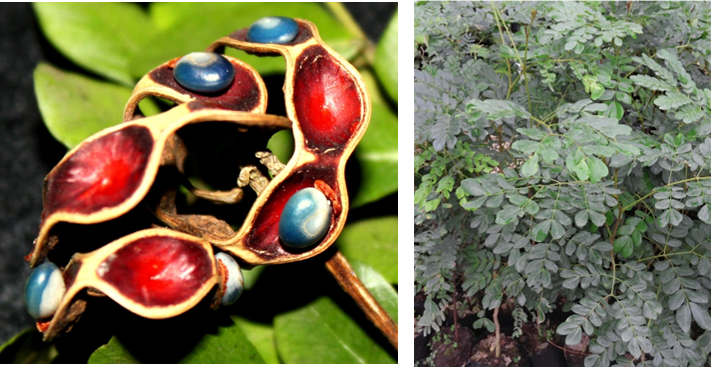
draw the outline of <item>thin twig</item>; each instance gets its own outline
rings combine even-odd
[[[349,263],[340,252],[336,250],[332,256],[326,261],[325,265],[328,271],[332,274],[343,290],[349,294],[366,315],[384,335],[397,351],[398,347],[398,327],[392,319],[358,278]]]

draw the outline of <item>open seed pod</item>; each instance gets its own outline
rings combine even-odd
[[[177,316],[190,309],[203,299],[219,282],[214,255],[210,244],[202,239],[168,229],[147,229],[121,238],[93,252],[84,254],[75,254],[63,273],[64,284],[66,291],[50,321],[45,332],[45,340],[53,338],[72,324],[84,309],[84,300],[74,298],[83,290],[89,288],[100,291],[130,311],[147,318],[159,319]]]
[[[284,88],[287,114],[294,123],[295,152],[287,165],[269,184],[258,197],[244,224],[236,235],[229,239],[204,237],[212,243],[251,264],[271,264],[291,262],[312,257],[328,248],[336,239],[344,226],[348,209],[348,199],[344,176],[346,162],[365,132],[371,115],[370,101],[364,84],[357,70],[344,59],[322,42],[315,26],[310,22],[298,19],[277,18],[285,24],[268,30],[263,26],[264,20],[257,21],[250,29],[242,29],[213,43],[207,51],[221,50],[225,45],[259,55],[281,54],[286,59],[286,75]],[[299,229],[297,236],[308,240],[288,243],[285,228]],[[295,205],[286,204],[291,200],[308,203],[312,209],[304,213],[294,211]],[[252,43],[249,38],[262,41],[279,43]],[[295,218],[297,223],[283,224]]]
[[[291,122],[284,117],[227,110],[200,102],[190,102],[176,107],[164,113],[115,126],[104,130],[87,139],[69,152],[46,177],[43,195],[44,208],[38,236],[33,250],[27,258],[33,267],[43,260],[55,241],[49,241],[51,228],[59,222],[86,224],[100,223],[119,217],[137,205],[147,193],[155,178],[166,142],[178,129],[188,124],[211,121],[223,121],[237,124],[242,127],[248,139],[254,139],[255,134],[268,134],[291,127]]]
[[[200,101],[221,106],[226,109],[257,113],[265,113],[267,104],[267,92],[263,80],[252,67],[232,57],[215,54],[199,53],[193,53],[167,62],[147,73],[136,85],[133,92],[124,109],[124,121],[130,121],[139,117],[138,103],[146,97],[160,97],[179,104],[187,103],[193,101]],[[175,69],[178,62],[184,67]],[[185,75],[182,80],[175,76]],[[205,92],[194,89],[213,90]]]

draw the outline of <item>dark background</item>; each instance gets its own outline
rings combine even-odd
[[[0,5],[0,283],[0,343],[4,343],[14,335],[27,328],[34,327],[34,320],[24,311],[23,296],[23,284],[31,269],[22,258],[29,253],[37,233],[42,207],[41,195],[44,177],[63,156],[67,150],[52,137],[44,126],[37,105],[33,88],[33,70],[41,60],[63,68],[72,66],[44,38],[37,24],[31,5],[27,3],[5,3]],[[396,8],[398,3],[345,3],[368,37],[376,42]]]

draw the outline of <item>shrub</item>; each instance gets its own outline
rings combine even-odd
[[[418,328],[438,331],[452,302],[464,300],[470,309],[496,310],[507,301],[527,310],[540,325],[560,301],[569,316],[556,329],[568,345],[580,344],[584,333],[590,337],[585,366],[701,366],[708,361],[711,348],[711,317],[708,310],[711,279],[711,88],[708,74],[711,63],[711,3],[632,2],[420,3],[415,8],[415,290],[428,296]],[[491,326],[493,320],[481,319],[478,326]]]

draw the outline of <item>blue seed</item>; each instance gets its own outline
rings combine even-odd
[[[229,305],[235,302],[241,295],[244,289],[244,279],[239,264],[228,254],[220,252],[215,255],[216,260],[225,266],[227,273],[227,280],[222,279],[225,283],[223,296],[221,302],[222,305]]]
[[[205,93],[212,93],[220,91],[228,87],[233,81],[235,74],[234,66],[229,61],[219,54],[210,52],[193,52],[181,58],[176,64],[173,71],[174,78],[181,86],[191,91]]]
[[[34,318],[39,319],[49,317],[55,313],[66,291],[62,273],[56,265],[50,262],[45,262],[34,269],[26,281],[24,289],[25,303],[27,311]]]
[[[326,232],[330,226],[331,218],[331,204],[324,194],[320,191],[314,188],[306,188],[297,192],[289,199],[284,208],[281,215],[279,225],[279,235],[281,239],[286,245],[297,248],[302,248],[307,247],[317,242]]]
[[[297,22],[290,18],[286,17],[265,17],[258,20],[251,25],[247,33],[247,40],[251,42],[260,43],[267,43],[284,44],[293,41],[297,35],[299,28]]]

